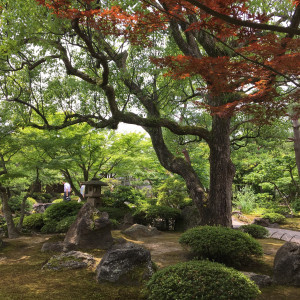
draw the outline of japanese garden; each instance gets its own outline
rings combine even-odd
[[[300,2],[296,0],[133,0],[0,0],[0,300],[32,299],[183,300],[198,299],[223,300],[295,300],[300,298],[300,123],[299,84],[300,66]]]

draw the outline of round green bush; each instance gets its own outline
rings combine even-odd
[[[58,222],[55,229],[57,231],[55,232],[62,233],[67,232],[70,227],[75,220],[76,220],[77,216],[71,216],[67,217]]]
[[[24,229],[35,230],[39,230],[44,226],[43,215],[42,213],[35,213],[28,216],[25,216],[23,222],[23,227]]]
[[[76,201],[70,201],[68,202],[62,202],[53,204],[46,209],[44,213],[44,222],[46,223],[53,220],[57,221],[57,222],[69,216],[73,216],[77,215],[78,211],[79,211],[83,204]]]
[[[277,223],[282,224],[284,223],[286,218],[282,215],[277,213],[265,213],[262,217],[263,219],[267,219],[271,222],[269,223]]]
[[[230,228],[215,226],[201,226],[199,227],[191,228],[181,235],[179,242],[183,245],[189,246],[193,255],[197,258],[202,259],[207,259],[226,264],[226,265],[238,267],[242,265],[247,265],[254,257],[256,258],[263,255],[262,247],[253,237],[241,231]]]
[[[262,238],[266,238],[269,234],[268,230],[264,227],[256,224],[252,224],[248,225],[243,225],[239,227],[239,231],[240,230],[251,235],[253,238],[262,239]]]
[[[42,227],[40,231],[45,234],[52,233],[56,233],[56,231],[57,221],[53,220],[51,221],[47,221],[43,227]]]
[[[184,300],[196,299],[207,300],[248,300],[255,299],[260,293],[259,289],[253,282],[240,272],[231,268],[226,267],[222,264],[206,261],[189,261],[191,262],[180,263],[165,268],[156,272],[151,278],[147,284],[148,299],[159,300],[173,300],[177,299]]]

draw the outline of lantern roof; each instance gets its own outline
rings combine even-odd
[[[102,186],[108,186],[108,184],[104,182],[100,181],[100,179],[95,177],[93,178],[89,181],[81,182],[81,184],[86,185]]]

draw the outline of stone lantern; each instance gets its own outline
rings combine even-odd
[[[98,178],[92,178],[92,180],[84,182],[82,182],[82,185],[85,185],[85,196],[87,199],[87,203],[90,203],[92,206],[97,207],[101,205],[101,187],[104,186],[108,186],[108,184],[100,181]]]

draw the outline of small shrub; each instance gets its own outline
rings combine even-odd
[[[61,199],[56,199],[51,202],[53,203],[58,203],[63,202],[63,199],[59,198]]]
[[[67,232],[74,221],[75,221],[77,217],[76,215],[74,216],[69,216],[63,219],[56,224],[56,229],[55,227],[56,232],[61,233]]]
[[[25,216],[23,222],[23,227],[24,229],[33,230],[39,230],[44,226],[43,215],[42,213],[35,213],[28,216]]]
[[[107,190],[104,194],[105,198],[104,202],[108,205],[110,205],[117,208],[127,207],[127,205],[125,202],[129,203],[134,204],[141,200],[143,200],[146,196],[145,197],[145,192],[143,192],[130,186],[122,186],[120,185],[115,187],[113,191]]]
[[[76,201],[70,201],[68,202],[62,202],[53,204],[46,209],[44,213],[44,222],[46,223],[53,220],[57,221],[57,222],[69,216],[72,216],[77,215],[78,211],[79,211],[83,204]]]
[[[109,216],[110,219],[114,219],[118,221],[118,222],[122,222],[125,215],[126,214],[130,212],[130,209],[125,207],[124,208],[110,207],[101,207],[98,209],[102,212],[107,212]]]
[[[286,218],[282,215],[277,213],[265,213],[262,217],[263,219],[267,219],[271,222],[269,223],[277,223],[282,224],[284,223]]]
[[[53,220],[49,220],[51,221],[47,221],[47,223],[45,223],[45,224],[41,229],[41,233],[46,233],[44,234],[51,233],[55,233],[56,231],[57,221]]]
[[[260,239],[265,238],[267,237],[269,233],[267,229],[265,227],[255,224],[252,224],[248,225],[243,225],[239,227],[239,231],[240,230],[251,235],[254,238]]]
[[[110,219],[111,223],[112,223],[112,227],[113,229],[117,229],[120,224],[120,222],[119,222],[115,219]]]
[[[188,230],[182,234],[179,240],[181,244],[189,246],[193,255],[197,258],[202,259],[207,259],[225,264],[230,266],[234,266],[238,267],[242,265],[247,265],[253,257],[259,257],[263,255],[262,247],[254,238],[244,232],[229,228],[213,226],[200,226]]]
[[[148,299],[153,300],[171,300],[175,299],[186,300],[194,299],[209,300],[248,300],[255,299],[260,293],[258,287],[249,279],[243,274],[231,268],[228,268],[221,264],[207,261],[189,261],[191,262],[180,263],[165,268],[155,273],[149,281],[147,285]]]
[[[239,191],[238,191],[235,193],[233,202],[234,206],[241,210],[241,212],[246,213],[250,213],[255,209],[256,205],[256,198],[255,194],[251,188],[247,186],[245,186]]]

